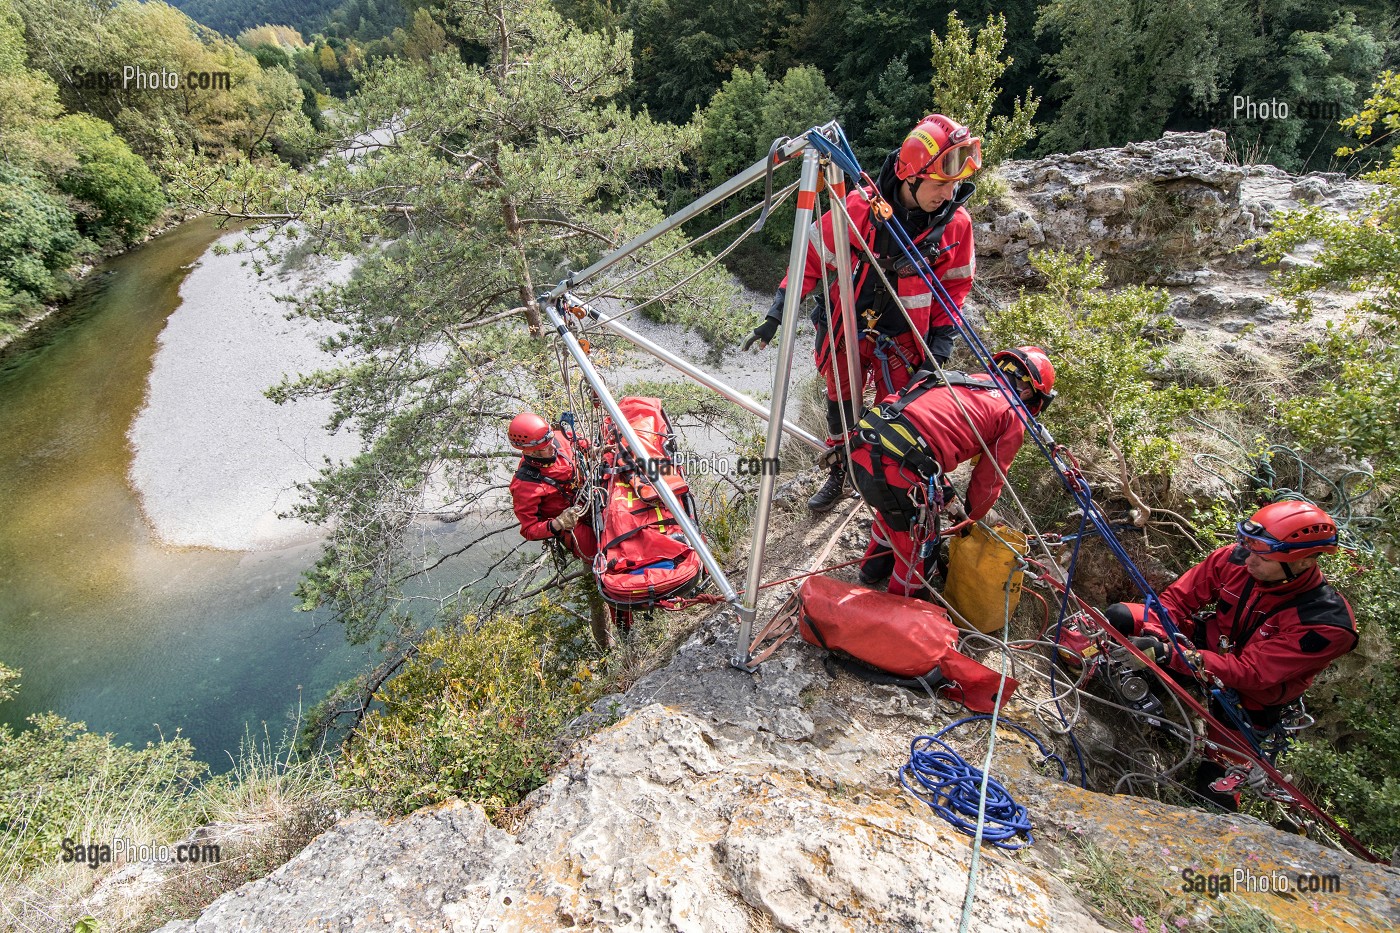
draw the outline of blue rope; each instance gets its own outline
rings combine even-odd
[[[843,131],[837,126],[837,140],[833,142],[822,135],[817,127],[811,127],[807,133],[808,142],[821,154],[831,159],[841,171],[850,177],[857,182],[863,174],[858,161]]]
[[[975,836],[983,772],[965,761],[957,752],[940,739],[951,730],[967,723],[993,719],[990,714],[968,716],[949,724],[933,736],[921,735],[912,740],[910,761],[900,768],[899,777],[902,785],[960,831]],[[1011,797],[1002,784],[993,778],[988,778],[983,838],[1000,848],[1013,850],[1034,843],[1028,811]],[[1060,767],[1062,779],[1068,781],[1068,770],[1064,761],[1034,733],[1013,723],[1002,721],[1001,725],[1015,729],[1033,740],[1047,760],[1054,760]],[[1010,842],[1019,834],[1025,834],[1025,843]]]

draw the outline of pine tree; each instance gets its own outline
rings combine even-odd
[[[554,413],[562,407],[553,348],[545,341],[535,300],[569,263],[577,268],[661,218],[646,188],[657,172],[676,167],[695,135],[626,111],[614,102],[630,83],[630,35],[592,35],[565,24],[544,0],[451,0],[443,26],[479,65],[466,62],[453,51],[426,62],[395,60],[369,67],[339,124],[342,146],[376,132],[382,142],[347,159],[331,156],[301,174],[239,160],[212,167],[192,162],[168,167],[196,205],[208,211],[298,230],[318,254],[352,253],[360,260],[352,280],[299,299],[298,314],[335,324],[340,334],[329,343],[342,365],[279,386],[273,397],[328,396],[335,402],[334,427],[354,428],[363,438],[364,452],[349,464],[328,465],[298,512],[306,520],[333,528],[323,557],[299,590],[305,606],[330,605],[356,641],[397,633],[406,620],[397,610],[399,587],[424,565],[405,559],[404,535],[431,495],[447,511],[464,512],[483,497],[492,466],[511,456],[503,439],[505,420],[527,406]],[[655,309],[661,317],[703,322],[712,340],[733,339],[743,327],[717,310],[728,295],[708,288],[702,275]],[[624,301],[675,284],[700,261],[682,257],[627,285]],[[667,239],[650,256],[676,245]]]

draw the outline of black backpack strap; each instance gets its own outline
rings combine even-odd
[[[515,474],[516,478],[529,482],[544,483],[567,495],[570,491],[558,481],[545,475],[537,468],[531,464],[522,461]]]
[[[877,405],[865,414],[858,423],[854,438],[857,442],[870,445],[874,451],[912,469],[923,477],[935,477],[941,474],[941,469],[928,443],[906,418],[900,415],[889,415],[884,407]]]
[[[909,678],[899,676],[870,665],[846,654],[829,651],[823,660],[829,671],[835,667],[870,683],[897,686],[932,696],[939,687],[949,682],[941,673],[940,668],[936,666],[928,673],[919,677]]]
[[[947,387],[963,387],[981,390],[995,390],[999,388],[994,382],[977,378],[960,371],[943,369],[940,376],[939,371],[931,369],[921,369],[915,376],[898,394],[896,400],[888,406],[888,416],[898,416],[905,407],[920,398],[932,389]]]
[[[909,490],[897,490],[891,487],[884,477],[883,455],[879,446],[871,447],[872,472],[867,472],[859,462],[852,462],[857,489],[866,503],[882,515],[894,530],[906,533],[918,519],[918,510],[911,499]]]

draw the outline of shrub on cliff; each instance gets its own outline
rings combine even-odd
[[[560,622],[560,616],[545,606],[520,618],[496,616],[483,620],[468,618],[461,627],[431,633],[402,671],[377,694],[384,708],[370,712],[345,746],[341,781],[363,789],[367,804],[384,813],[402,813],[456,796],[478,801],[494,819],[544,782],[559,730],[581,710],[592,671],[580,659],[580,644]]]
[[[194,780],[208,768],[195,760],[189,740],[179,737],[138,748],[114,743],[112,736],[87,732],[86,725],[47,713],[29,717],[30,728],[20,732],[0,724],[0,866],[5,866],[0,882],[8,882],[41,865],[57,863],[67,850],[64,845],[112,844],[116,838],[145,842],[167,839],[189,821],[185,798]],[[15,672],[0,665],[0,701],[13,697]]]
[[[1280,214],[1271,233],[1256,241],[1263,259],[1277,262],[1305,243],[1319,246],[1309,263],[1282,265],[1275,278],[1282,294],[1304,315],[1312,313],[1315,291],[1332,285],[1362,295],[1352,313],[1309,348],[1312,378],[1301,383],[1298,395],[1279,406],[1281,421],[1305,444],[1317,450],[1331,449],[1370,463],[1377,477],[1374,514],[1386,517],[1372,535],[1378,554],[1364,562],[1369,567],[1339,584],[1351,600],[1360,627],[1381,629],[1393,662],[1367,674],[1372,680],[1364,697],[1342,701],[1351,732],[1340,742],[1303,742],[1287,760],[1322,803],[1363,839],[1378,847],[1400,844],[1400,723],[1392,716],[1400,685],[1393,659],[1400,656],[1400,576],[1393,564],[1399,544],[1393,519],[1400,497],[1400,248],[1400,155],[1397,151],[1384,169],[1363,176],[1378,186],[1352,216],[1338,216],[1314,207]],[[1362,111],[1341,124],[1357,137],[1359,150],[1389,141],[1400,128],[1400,74],[1386,71],[1377,82]]]
[[[1175,435],[1184,414],[1219,408],[1229,403],[1223,392],[1174,384],[1166,376],[1164,361],[1171,345],[1149,339],[1149,333],[1169,331],[1166,291],[1138,286],[1106,291],[1104,271],[1090,256],[1047,250],[1031,254],[1032,267],[1044,280],[1043,287],[1025,291],[1001,312],[989,316],[985,337],[992,348],[1030,344],[1043,347],[1056,365],[1059,400],[1047,409],[1043,421],[1059,442],[1067,445],[1080,459],[1088,478],[1118,492],[1149,520],[1154,512],[1166,507],[1144,490],[1161,486],[1180,451]]]

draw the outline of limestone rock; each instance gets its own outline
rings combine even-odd
[[[1024,268],[1027,251],[1042,246],[1077,252],[1088,249],[1100,258],[1119,258],[1152,266],[1178,267],[1207,260],[1229,259],[1236,267],[1253,261],[1248,252],[1235,254],[1237,247],[1269,227],[1276,212],[1311,205],[1339,211],[1356,207],[1371,186],[1336,174],[1316,173],[1296,178],[1272,166],[1241,166],[1230,161],[1224,133],[1214,130],[1204,133],[1167,133],[1160,139],[1114,148],[1055,155],[1040,160],[1006,162],[997,170],[1009,190],[997,203],[974,210],[974,227],[979,255],[1007,258],[1013,268]]]
[[[160,933],[222,933],[295,930],[354,931],[441,931],[446,905],[483,907],[490,892],[490,867],[516,847],[507,834],[491,826],[481,808],[457,803],[418,811],[400,822],[384,823],[363,814],[352,816],[317,838],[300,855],[268,877],[220,897],[195,921],[175,921],[160,928]]]

